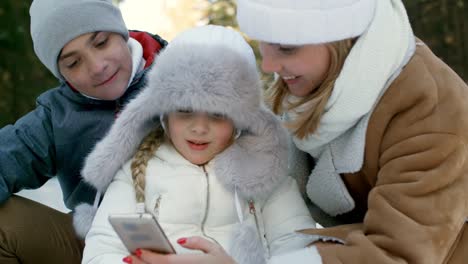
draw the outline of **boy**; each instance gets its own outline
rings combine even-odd
[[[119,9],[114,6],[110,0],[34,0],[30,9],[32,38],[35,52],[41,61],[61,82],[60,86],[43,93],[37,100],[37,107],[14,124],[0,129],[0,263],[80,263],[83,244],[76,238],[71,222],[72,217],[39,204],[12,194],[24,189],[38,188],[53,176],[58,176],[66,206],[73,210],[78,203],[92,201],[96,192],[82,181],[80,172],[84,159],[96,142],[104,136],[123,106],[144,86],[146,73],[158,51],[167,44],[162,38],[142,32],[128,32]]]

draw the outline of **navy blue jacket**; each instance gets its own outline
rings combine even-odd
[[[83,202],[92,203],[96,191],[82,180],[80,173],[85,158],[93,147],[106,133],[114,121],[116,114],[128,101],[134,97],[145,84],[148,67],[135,76],[130,86],[122,97],[114,101],[93,100],[82,95],[73,90],[65,83],[40,95],[37,100],[35,109],[21,118],[13,125],[8,125],[0,130],[0,204],[7,200],[12,194],[24,189],[37,189],[52,177],[57,176],[62,190],[65,205],[72,210],[79,203]],[[168,43],[156,35],[151,35],[150,41],[154,42],[150,48],[154,50],[152,57]],[[143,42],[144,55],[153,52],[147,50]],[[137,32],[140,36],[147,33]]]

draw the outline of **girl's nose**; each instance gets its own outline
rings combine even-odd
[[[208,117],[204,114],[198,114],[194,116],[192,121],[190,125],[190,128],[193,133],[200,134],[204,134],[208,132],[209,128],[209,121]]]

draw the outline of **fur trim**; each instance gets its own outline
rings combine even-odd
[[[232,256],[237,263],[242,264],[262,264],[266,263],[265,254],[264,248],[260,239],[257,231],[255,227],[244,222],[245,223],[240,224],[238,229],[234,232],[233,237],[233,243],[230,250]]]
[[[148,94],[148,90],[143,92],[128,104],[126,108],[115,122],[106,136],[98,143],[87,157],[81,173],[85,181],[98,190],[104,193],[113,178],[121,166],[130,159],[145,136],[160,123],[158,120],[153,120],[153,113],[141,108],[140,104],[147,104],[145,98]]]
[[[164,114],[182,109],[189,109],[195,111],[201,111],[226,115],[233,120],[237,128],[244,130],[249,128],[255,120],[255,114],[261,105],[261,82],[257,69],[245,58],[233,50],[221,45],[213,45],[209,48],[185,43],[172,43],[158,56],[155,69],[148,73],[148,81],[150,85],[146,88],[151,91],[146,105],[140,105],[143,111],[151,111],[156,114]]]
[[[241,196],[245,198],[264,198],[268,194],[287,176],[288,150],[288,142],[287,133],[280,123],[276,116],[264,107],[257,113],[256,122],[250,127],[250,131],[242,136],[231,146],[216,157],[215,164],[215,169],[216,173],[220,179],[227,188],[233,190],[236,186]]]
[[[73,220],[73,224],[75,231],[79,238],[84,239],[90,228],[92,224],[94,217],[96,213],[97,209],[90,205],[85,203],[84,203],[77,205],[74,211]]]

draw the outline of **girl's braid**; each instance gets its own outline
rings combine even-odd
[[[162,143],[164,139],[164,131],[159,125],[158,128],[149,133],[143,140],[133,158],[131,165],[131,169],[133,182],[135,190],[137,203],[144,203],[145,197],[145,177],[147,164],[149,160]]]

